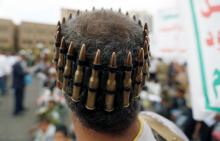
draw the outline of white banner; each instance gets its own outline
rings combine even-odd
[[[187,49],[184,43],[185,42],[184,33],[184,26],[182,22],[183,18],[183,16],[178,6],[178,4],[174,4],[172,7],[160,9],[154,16],[153,21],[154,25],[153,26],[153,46],[151,49],[152,53],[154,56],[163,58],[166,60],[176,60],[184,62],[186,59]]]
[[[211,113],[220,112],[220,0],[182,0],[180,3],[182,11],[185,13],[184,19],[184,23],[186,28],[185,32],[186,42],[187,47],[188,45],[189,57],[189,70],[190,86],[194,116],[196,119],[203,120]]]

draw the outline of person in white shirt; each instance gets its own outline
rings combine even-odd
[[[69,20],[63,19],[62,24],[58,22],[55,46],[54,58],[53,58],[57,71],[57,85],[62,91],[73,114],[73,118],[74,130],[76,135],[77,141],[165,141],[188,141],[184,134],[171,122],[156,114],[147,112],[139,113],[140,102],[139,101],[139,94],[148,74],[150,52],[149,47],[148,28],[146,23],[143,27],[140,21],[133,20],[126,16],[120,13],[116,13],[109,10],[98,10],[96,11],[79,14],[73,19],[70,16]]]
[[[4,54],[0,54],[0,93],[1,95],[5,95],[6,93],[6,89],[7,87],[6,82],[7,84],[6,79],[7,74],[8,76],[9,67],[7,63],[7,58]]]
[[[39,122],[37,132],[36,130],[34,141],[54,141],[54,137],[56,129],[56,127],[52,124],[50,122],[48,118],[43,116],[41,117],[39,117]]]

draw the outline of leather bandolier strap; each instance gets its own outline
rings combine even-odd
[[[156,119],[150,116],[146,115],[142,116],[141,116],[147,123],[150,127],[152,130],[155,137],[157,141],[185,141],[175,133],[173,131]]]

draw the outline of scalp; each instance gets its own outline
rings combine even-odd
[[[131,51],[134,57],[136,54],[136,49],[143,46],[142,36],[142,30],[140,26],[136,23],[126,16],[121,14],[110,11],[98,11],[94,12],[90,12],[82,14],[77,17],[70,20],[65,24],[63,25],[62,29],[62,33],[66,38],[67,43],[71,41],[79,48],[83,43],[85,43],[88,51],[87,58],[92,60],[94,56],[97,49],[100,49],[102,53],[101,58],[103,64],[108,64],[110,56],[112,52],[116,52],[117,56],[117,60],[118,64],[123,64],[124,60],[119,58],[124,58],[128,51]]]

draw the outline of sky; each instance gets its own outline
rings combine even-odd
[[[150,13],[156,13],[160,8],[167,7],[171,6],[173,4],[173,0],[0,0],[0,18],[5,18],[13,20],[15,23],[19,23],[22,21],[29,21],[45,23],[49,23],[53,24],[57,22],[60,18],[61,8],[70,8],[84,10],[86,9],[91,10],[94,5],[97,9],[100,8],[106,8],[110,9],[112,6],[113,10],[115,10],[122,9],[122,13],[128,10],[145,10]]]

